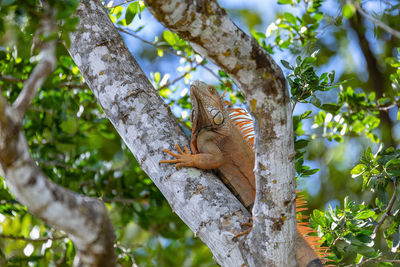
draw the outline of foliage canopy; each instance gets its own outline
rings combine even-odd
[[[399,38],[388,32],[364,15],[365,11],[358,2],[279,0],[274,21],[268,21],[255,8],[229,8],[228,13],[247,29],[263,48],[279,60],[285,70],[293,105],[296,157],[296,172],[300,186],[306,189],[312,183],[318,184],[316,189],[310,188],[311,223],[332,253],[328,260],[333,264],[346,266],[361,263],[382,266],[392,266],[399,262],[398,256],[400,241],[400,152],[399,148],[400,136],[400,59]],[[56,11],[58,33],[47,39],[57,39],[57,67],[39,91],[25,117],[23,126],[32,156],[45,174],[58,184],[84,195],[100,198],[106,203],[117,237],[116,248],[119,264],[130,267],[134,259],[141,266],[215,266],[211,253],[189,230],[171,210],[162,195],[142,170],[103,113],[65,48],[69,46],[68,32],[75,30],[78,20],[73,14],[78,4],[77,0],[65,1],[49,1]],[[146,28],[146,20],[150,20],[142,1],[129,1],[123,4],[108,8],[110,17],[129,43],[131,36],[143,41],[141,53],[135,56],[150,62],[149,77],[161,96],[172,108],[182,126],[188,134],[191,125],[188,119],[190,107],[186,86],[192,79],[204,77],[222,92],[227,89],[230,102],[239,105],[244,99],[228,75],[194,51],[190,45],[176,34],[166,29],[152,35],[153,42],[140,35]],[[31,266],[71,266],[74,255],[74,246],[64,233],[55,230],[29,214],[10,193],[4,180],[0,176],[0,266],[24,266],[28,261]],[[8,0],[0,3],[0,90],[9,102],[14,102],[38,60],[37,43],[47,41],[40,32],[40,21],[44,11],[41,1],[24,1]],[[376,20],[392,28],[399,26],[399,2],[385,3],[380,6]],[[372,1],[365,7],[367,11],[377,6],[378,2]]]

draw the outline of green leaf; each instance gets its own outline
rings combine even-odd
[[[218,70],[218,73],[220,77],[228,77],[228,76],[224,71],[220,70]]]
[[[354,14],[356,9],[355,9],[354,5],[349,3],[349,4],[344,5],[343,8],[343,16],[347,18],[348,19],[350,19]]]
[[[335,134],[332,136],[334,140],[340,143],[341,142],[343,142],[343,137],[339,134]]]
[[[166,41],[172,46],[174,46],[176,43],[174,36],[174,33],[170,32],[172,31],[165,30],[163,33],[163,37],[165,40]]]
[[[317,51],[314,51],[310,57],[306,57],[304,58],[302,63],[302,67],[305,68],[307,67],[307,64],[315,62],[317,60],[316,55],[318,54],[319,50],[315,50]],[[313,68],[309,68],[312,69],[313,71]],[[308,66],[310,66],[309,64]]]
[[[350,173],[352,175],[352,179],[353,178],[357,177],[363,173],[364,173],[367,168],[367,166],[363,164],[359,164],[357,165],[352,169]]]
[[[317,13],[312,16],[314,20],[315,19],[318,23],[323,17],[323,13]]]
[[[307,111],[302,114],[301,114],[299,118],[300,118],[300,120],[304,119],[308,119],[310,114],[312,113],[312,110],[309,110]]]
[[[368,161],[372,160],[373,158],[374,160],[374,155],[373,155],[371,147],[369,147],[365,150],[364,154],[364,158]]]
[[[137,13],[138,9],[138,2],[133,2],[127,7],[125,15],[126,23],[128,25],[132,22]]]
[[[391,165],[395,165],[400,164],[400,159],[392,159],[390,160],[385,164],[385,168],[387,168]]]
[[[77,130],[78,125],[77,120],[75,117],[69,117],[68,119],[64,121],[60,124],[60,128],[66,133],[71,135],[75,133]]]
[[[314,96],[312,96],[310,100],[310,103],[317,107],[320,107],[321,105],[321,100],[318,98]]]
[[[366,135],[370,140],[371,138],[371,141],[375,143],[379,143],[379,137],[376,135],[372,133],[366,133]]]
[[[391,98],[387,97],[382,98],[378,99],[378,104],[379,106],[383,106],[391,102]]]
[[[296,25],[296,17],[290,13],[288,12],[286,12],[285,11],[284,16],[288,22],[292,23],[290,24]]]
[[[160,81],[161,75],[159,72],[155,72],[157,73],[154,73],[154,80],[157,85]]]
[[[118,7],[112,9],[110,13],[110,17],[113,22],[115,23],[120,17],[124,8],[122,6],[118,6]]]
[[[318,172],[320,169],[311,169],[309,170],[302,171],[304,172],[301,174],[301,177],[308,176],[310,176]]]
[[[323,227],[329,226],[327,225],[327,221],[323,212],[316,209],[313,212],[313,217],[312,215],[313,222],[314,220],[317,224],[322,226]]]
[[[326,113],[325,112],[321,110],[318,114],[318,115],[315,116],[314,122],[318,125],[320,126],[323,125],[324,122],[326,117]]]
[[[278,3],[281,4],[292,4],[292,0],[278,0]]]
[[[319,80],[322,81],[326,79],[327,79],[328,75],[328,73],[324,73],[320,76]]]
[[[393,266],[393,264],[389,262],[378,262],[378,265],[376,266],[381,267]]]
[[[379,208],[381,209],[385,209],[387,207],[388,203],[388,195],[384,188],[381,185],[380,187],[379,185],[377,194],[381,205]]]
[[[266,37],[265,33],[261,32],[258,32],[254,30],[251,31],[251,32],[254,38],[258,41],[260,41],[260,39],[265,39]]]
[[[379,126],[380,120],[380,119],[374,116],[371,115],[367,117],[363,120],[364,124],[367,124],[369,127],[369,129],[373,129]]]
[[[357,253],[359,253],[367,257],[372,257],[376,256],[376,252],[374,248],[366,246],[357,246]]]
[[[375,92],[371,92],[368,97],[368,100],[371,102],[375,100],[376,96]]]
[[[290,65],[290,63],[284,60],[281,60],[282,65],[286,68],[292,70],[294,69],[293,66]]]
[[[166,98],[173,92],[168,88],[164,88],[160,90],[159,91],[159,95],[165,98]]]
[[[357,133],[359,133],[365,129],[365,125],[361,122],[358,120],[354,122],[352,126],[352,130]]]
[[[301,149],[306,147],[310,141],[305,139],[298,139],[300,140],[296,140],[294,146],[295,144],[295,148],[296,150]]]
[[[400,242],[400,232],[399,234],[400,228],[399,231],[394,234],[393,237],[393,241],[391,251],[392,253],[396,253],[399,248]]]
[[[375,212],[372,210],[365,210],[363,211],[362,211],[356,214],[357,215],[353,218],[360,220],[362,219],[375,218],[376,216]]]
[[[333,114],[335,114],[339,111],[340,107],[339,105],[332,103],[326,103],[328,104],[324,104],[320,107],[321,109]]]

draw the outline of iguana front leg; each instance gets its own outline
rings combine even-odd
[[[225,163],[222,153],[214,148],[214,153],[206,153],[192,154],[186,146],[183,152],[179,145],[175,144],[176,149],[177,149],[179,154],[173,152],[167,149],[163,149],[163,151],[178,159],[168,160],[160,160],[159,164],[160,163],[176,163],[176,168],[185,167],[193,167],[201,169],[216,169],[222,166]]]

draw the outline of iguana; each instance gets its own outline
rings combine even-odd
[[[191,119],[192,123],[192,135],[190,146],[192,153],[185,147],[183,152],[179,145],[175,145],[179,153],[179,155],[166,149],[162,150],[176,158],[172,160],[161,160],[160,163],[175,163],[177,168],[184,167],[195,167],[201,169],[214,170],[218,176],[230,190],[250,212],[255,200],[255,178],[253,170],[254,166],[255,156],[252,145],[244,135],[250,131],[241,129],[232,121],[229,110],[225,108],[225,103],[214,87],[199,81],[194,81],[190,88],[190,97],[192,105]],[[300,233],[306,227],[300,224],[297,228],[296,244],[297,250],[296,257],[300,267],[323,266],[317,255]]]

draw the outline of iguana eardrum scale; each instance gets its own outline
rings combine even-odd
[[[161,160],[160,163],[175,163],[177,168],[182,167],[191,167],[214,170],[223,182],[250,212],[255,200],[255,177],[253,172],[255,157],[251,144],[247,141],[239,127],[237,127],[230,117],[230,113],[225,107],[224,102],[214,87],[208,85],[199,81],[194,81],[191,86],[190,91],[190,95],[192,106],[191,118],[192,124],[192,137],[190,145],[193,155],[186,146],[183,152],[178,145],[175,145],[179,153],[178,155],[166,149],[162,150],[176,158],[172,160]],[[299,232],[306,228],[303,224],[299,224],[296,238],[297,256],[297,260],[300,267],[305,266],[322,266],[316,254],[311,247]],[[315,237],[311,244],[315,242]]]

